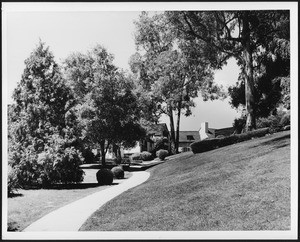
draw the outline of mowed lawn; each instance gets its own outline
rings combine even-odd
[[[199,154],[186,153],[157,166],[151,168],[151,177],[144,183],[123,193],[103,206],[89,218],[81,228],[80,231],[175,231],[238,230],[289,230],[291,221],[290,206],[290,131],[285,131],[261,138],[240,143]]]
[[[8,198],[8,229],[11,231],[21,231],[38,219],[52,211],[72,202],[91,194],[110,187],[111,186],[99,186],[97,182],[96,175],[97,169],[84,169],[85,173],[84,180],[82,183],[78,184],[62,185],[52,189],[26,190],[19,190],[15,197]],[[129,178],[132,175],[128,172],[125,172],[125,179]],[[117,185],[121,180],[115,179],[112,185]]]

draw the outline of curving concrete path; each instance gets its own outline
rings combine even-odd
[[[127,190],[138,185],[143,183],[150,177],[150,173],[145,171],[136,171],[138,172],[133,172],[131,177],[127,180],[123,180],[120,184],[100,191],[71,203],[56,210],[46,215],[40,219],[33,223],[23,230],[24,232],[39,231],[78,231],[84,222],[98,209],[107,202]]]

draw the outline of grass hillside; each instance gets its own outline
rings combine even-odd
[[[142,231],[195,230],[199,231],[212,230],[290,230],[290,131],[285,131],[265,137],[244,142],[199,154],[186,153],[148,170],[151,171],[151,177],[146,182],[135,188],[129,190],[109,202],[93,214],[79,230],[86,231]]]

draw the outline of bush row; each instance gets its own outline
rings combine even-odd
[[[264,128],[256,130],[245,133],[233,135],[226,137],[221,138],[207,139],[200,141],[195,142],[191,144],[191,148],[193,153],[200,153],[215,149],[221,147],[225,146],[244,141],[248,140],[252,138],[260,137],[265,136],[268,132],[269,134],[269,128]]]
[[[152,153],[145,151],[144,151],[140,153],[135,153],[130,156],[130,162],[141,163],[143,161],[150,161],[154,159],[155,157]],[[169,154],[167,150],[161,149],[157,151],[156,152],[156,158],[157,156],[160,160],[164,160]]]
[[[270,133],[278,132],[278,131],[286,129],[290,124],[290,112],[288,111],[280,111],[275,115],[270,115],[267,117],[261,117],[257,119],[256,123],[256,127],[259,129],[268,127]],[[246,122],[246,116],[241,116],[243,117],[237,118],[235,119],[233,125],[235,132],[239,134],[245,130]]]
[[[28,146],[24,151],[16,150],[11,152],[11,156],[9,160],[10,170],[8,174],[8,193],[13,193],[17,188],[40,187],[48,187],[53,184],[58,183],[78,183],[82,181],[84,173],[79,167],[82,163],[83,159],[80,152],[73,147],[69,147],[65,148],[58,140],[53,146],[47,148],[38,154],[30,149],[32,146]],[[16,162],[11,162],[11,160],[18,161]]]

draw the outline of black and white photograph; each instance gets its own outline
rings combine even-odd
[[[2,235],[2,240],[67,239],[77,240],[180,239],[298,239],[298,2],[277,2],[64,2],[2,2]]]

